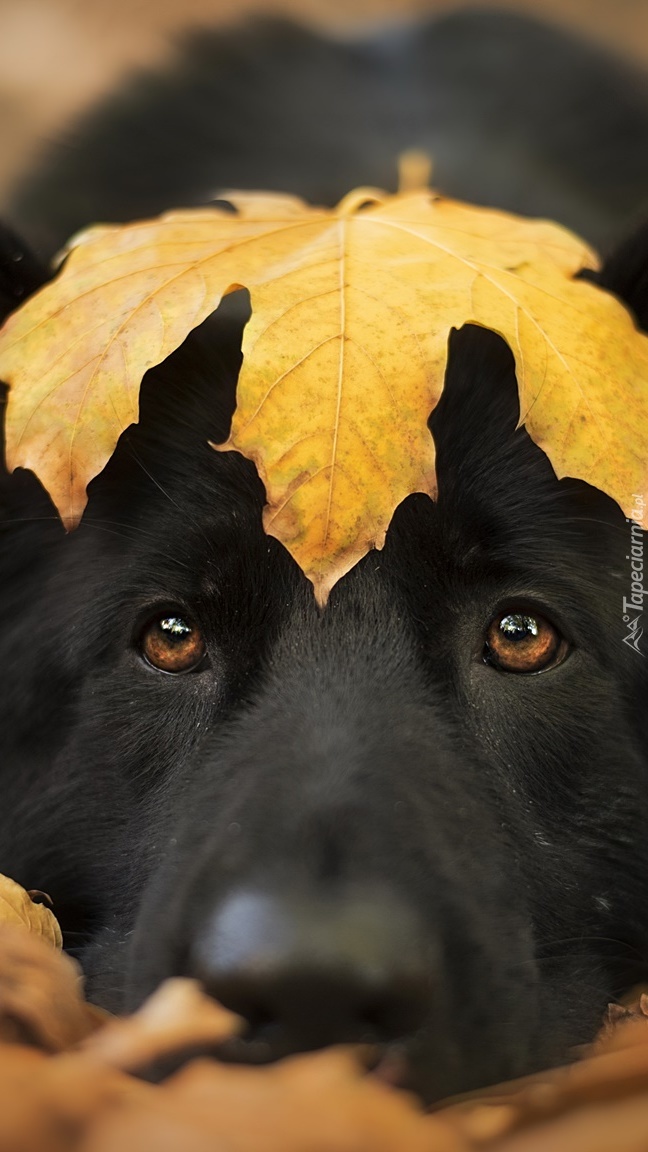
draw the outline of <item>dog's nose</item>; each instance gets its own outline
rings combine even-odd
[[[203,924],[189,955],[191,974],[200,978],[211,995],[249,1020],[252,1035],[267,1040],[274,1055],[343,1042],[382,1043],[409,1036],[421,1026],[430,1009],[435,963],[415,914],[401,905],[390,892],[369,891],[347,894],[343,899],[276,896],[259,891],[246,890],[230,895]]]

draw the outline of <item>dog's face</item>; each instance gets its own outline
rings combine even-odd
[[[519,1074],[560,1058],[595,1032],[608,1001],[641,974],[648,947],[647,725],[645,659],[623,643],[622,597],[628,590],[630,527],[614,503],[582,483],[557,480],[545,456],[516,425],[518,414],[512,355],[496,335],[469,327],[453,335],[445,394],[431,422],[438,451],[439,501],[413,495],[396,511],[383,552],[372,552],[338,584],[322,614],[297,564],[262,528],[263,489],[250,463],[212,451],[207,440],[224,439],[234,400],[244,302],[233,298],[145,381],[140,425],[126,433],[104,474],[93,483],[87,513],[78,531],[65,538],[36,482],[24,473],[3,481],[2,712],[3,747],[0,869],[52,895],[69,944],[85,964],[90,996],[112,1007],[132,1006],[168,974],[192,974],[251,1023],[240,1057],[257,1061],[322,1044],[365,1039],[400,1048],[408,1081],[427,1099]]]

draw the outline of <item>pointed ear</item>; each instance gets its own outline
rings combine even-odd
[[[591,277],[602,287],[618,296],[630,309],[634,314],[640,327],[648,333],[648,222],[631,235],[606,261],[600,272]]]
[[[51,273],[33,254],[13,231],[0,222],[0,323],[26,298],[50,279]]]

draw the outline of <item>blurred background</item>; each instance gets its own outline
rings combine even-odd
[[[44,141],[55,139],[66,123],[133,68],[162,61],[177,35],[195,26],[231,23],[249,12],[282,13],[330,30],[346,30],[368,20],[385,23],[420,13],[434,14],[467,6],[451,0],[0,0],[0,200],[18,172],[23,171]],[[582,32],[624,55],[648,63],[648,0],[511,0],[497,4],[497,8],[530,13]],[[471,8],[495,6],[472,0]]]

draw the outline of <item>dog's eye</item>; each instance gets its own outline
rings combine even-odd
[[[507,612],[497,616],[489,626],[486,637],[485,660],[503,671],[517,673],[532,673],[542,671],[561,662],[567,653],[568,644],[554,626],[542,616],[536,613],[518,612]]]
[[[205,643],[199,629],[183,616],[170,613],[156,617],[147,624],[141,636],[140,647],[143,656],[150,665],[164,672],[177,674],[192,671],[203,661],[206,653]]]

